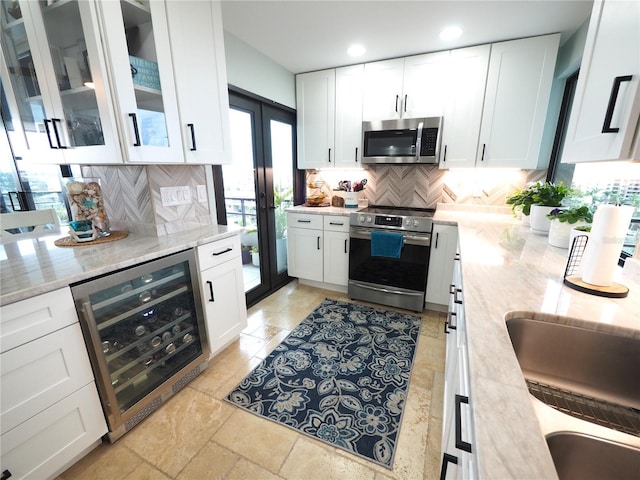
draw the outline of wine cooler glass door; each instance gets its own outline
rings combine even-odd
[[[94,348],[98,349],[93,355],[98,364],[104,384],[100,390],[106,397],[107,416],[110,422],[121,423],[127,412],[174,375],[202,356],[204,350],[208,350],[206,339],[201,338],[202,315],[199,293],[192,288],[198,281],[194,278],[189,259],[166,266],[158,265],[153,268],[126,270],[113,276],[116,282],[105,288],[100,288],[107,277],[98,280],[96,284],[88,283],[82,299],[76,298],[86,319]],[[143,265],[149,268],[152,264]]]

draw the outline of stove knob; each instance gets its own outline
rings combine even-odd
[[[365,217],[364,215],[360,215],[359,217],[359,221],[360,223],[364,223],[365,221]]]
[[[413,226],[416,227],[418,227],[419,223],[419,220],[417,219],[416,218],[413,222]]]
[[[372,217],[369,215],[367,215],[366,220],[367,223],[371,223],[372,221]]]

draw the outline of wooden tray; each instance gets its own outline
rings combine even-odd
[[[55,245],[61,247],[75,247],[93,245],[112,242],[128,237],[128,232],[124,231],[111,231],[110,235],[105,237],[99,237],[94,240],[86,242],[77,242],[73,240],[71,236],[64,237],[59,239],[54,242]]]

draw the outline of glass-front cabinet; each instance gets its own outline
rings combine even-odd
[[[180,163],[184,160],[170,42],[165,2],[141,0],[99,1],[102,32],[114,81],[114,95],[118,100],[123,139],[128,161],[150,163],[167,162]]]
[[[74,0],[49,0],[27,1],[3,0],[0,12],[1,40],[3,56],[1,70],[3,84],[17,111],[12,113],[20,120],[19,138],[11,138],[14,155],[38,163],[121,163],[113,106],[109,92],[104,55],[100,46],[97,11],[94,3]]]
[[[205,368],[209,353],[194,252],[189,250],[74,286],[72,292],[90,354],[100,395],[109,426],[109,439],[113,441],[120,437]]]

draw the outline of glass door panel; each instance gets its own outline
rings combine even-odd
[[[273,175],[276,251],[276,268],[279,275],[287,272],[287,252],[286,209],[293,205],[293,173],[292,169],[293,161],[293,128],[291,124],[271,119],[270,123],[271,141],[271,152]]]
[[[124,23],[126,40],[137,108],[138,136],[139,144],[146,146],[169,146],[169,140],[159,72],[159,64],[152,17],[148,2],[133,2],[124,0],[120,2]]]
[[[55,75],[55,82],[59,91],[65,120],[69,135],[70,147],[103,145],[105,143],[93,79],[78,1],[73,1],[49,3],[50,2],[39,2],[48,42]]]
[[[2,28],[1,43],[4,63],[2,69],[4,80],[11,84],[6,86],[7,94],[16,98],[17,109],[24,132],[24,138],[17,142],[12,140],[12,145],[18,146],[21,142],[26,141],[26,148],[33,150],[49,150],[50,146],[47,131],[49,125],[45,123],[46,115],[40,83],[36,71],[34,56],[32,52],[32,46],[26,32],[25,23],[21,10],[13,10],[13,14],[9,14],[8,2],[2,2],[2,8],[0,8],[0,24]],[[21,155],[26,152],[15,151],[15,155]]]

